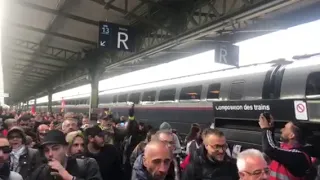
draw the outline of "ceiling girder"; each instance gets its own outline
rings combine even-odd
[[[41,44],[25,40],[14,38],[8,38],[11,39],[6,41],[7,43],[11,43],[16,46],[22,47],[28,49],[36,51],[38,49],[40,49],[40,52],[46,55],[48,55],[52,57],[67,61],[70,60],[76,60],[80,58],[81,56],[81,52],[77,52],[66,49],[56,47],[45,45],[41,45]]]
[[[30,8],[44,12],[49,13],[56,15],[62,16],[68,18],[73,19],[73,20],[85,23],[97,26],[100,24],[98,23],[100,22],[96,21],[82,17],[74,15],[64,12],[62,11],[64,10],[58,10],[52,9],[28,2],[27,2],[23,0],[14,0],[14,1],[22,6]]]
[[[23,79],[24,78],[30,77],[37,78],[40,80],[45,78],[45,77],[40,75],[40,76],[37,74],[31,73],[29,72],[28,74],[24,74],[24,75]],[[17,75],[21,75],[22,74],[21,71],[15,70],[16,69],[11,69],[11,71],[15,73]]]
[[[37,52],[33,53],[20,50],[9,48],[5,47],[7,50],[12,51],[14,52],[23,54],[33,56],[35,54],[39,55],[38,56],[43,58],[52,60],[62,62],[67,63],[64,59],[60,58],[55,58],[45,55],[42,54]]]
[[[38,67],[33,67],[31,71],[32,72],[36,73],[40,75],[48,76],[52,74],[54,71],[55,73],[55,71],[44,68]],[[22,70],[22,71],[26,69],[26,65],[16,64],[12,67],[17,70]],[[50,72],[48,73],[43,73],[45,72]]]
[[[36,61],[36,64],[47,66],[52,67],[59,69],[60,69],[65,66],[54,65],[54,64],[47,63]],[[13,59],[15,61],[25,62],[29,62],[31,60],[27,59],[19,58],[7,55],[3,56],[6,57],[8,57],[8,59]]]
[[[58,33],[56,32],[52,32],[48,30],[44,30],[39,28],[34,27],[22,24],[15,23],[11,22],[8,22],[8,24],[16,27],[24,29],[41,33],[49,35],[58,37],[64,39],[79,42],[81,43],[90,45],[95,46],[97,45],[97,43],[92,41],[79,38],[63,34]]]

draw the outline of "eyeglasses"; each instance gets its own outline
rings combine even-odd
[[[266,175],[270,174],[270,169],[269,168],[266,168],[262,169],[256,170],[252,172],[244,171],[246,173],[250,175],[251,176],[260,176],[258,177],[262,176],[263,173],[268,174]]]
[[[7,154],[11,153],[12,149],[10,146],[0,146],[0,151],[1,149],[3,153]]]
[[[221,145],[217,144],[215,145],[209,145],[210,147],[216,151],[223,150],[224,151],[229,147],[225,144]]]

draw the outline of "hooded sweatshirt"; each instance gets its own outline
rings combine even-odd
[[[173,136],[175,144],[175,149],[174,153],[177,154],[181,153],[181,145],[179,139],[177,135],[173,133]],[[164,122],[160,125],[159,130],[169,130],[171,131],[172,129],[170,124],[166,122]]]

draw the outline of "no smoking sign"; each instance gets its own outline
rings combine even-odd
[[[307,108],[306,107],[306,102],[300,100],[298,101],[294,101],[295,112],[295,116],[297,120],[308,120]]]

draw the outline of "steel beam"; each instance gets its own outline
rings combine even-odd
[[[40,11],[64,17],[88,24],[95,25],[93,26],[98,26],[100,22],[96,21],[82,17],[74,15],[64,12],[62,11],[64,10],[59,10],[51,9],[46,7],[40,6],[36,4],[30,3],[23,0],[11,0],[14,1],[16,3],[20,4],[21,6],[26,7]]]
[[[81,43],[90,45],[95,46],[98,44],[96,42],[83,39],[67,35],[58,33],[56,32],[52,32],[49,30],[45,30],[38,28],[22,24],[10,22],[8,22],[9,25],[24,29],[41,33],[57,37],[64,39],[65,39],[78,42]]]
[[[38,67],[33,67],[31,72],[38,73],[36,74],[47,76],[52,75],[50,74],[54,73],[54,71],[46,69],[45,69]],[[15,64],[14,66],[13,64],[13,68],[16,70],[25,70],[26,68],[26,66],[24,65],[19,64]],[[42,73],[44,72],[50,72],[48,73]]]
[[[61,62],[66,63],[66,61],[64,59],[60,58],[53,58],[49,56],[45,55],[42,54],[37,52],[33,53],[27,52],[20,50],[18,50],[10,48],[5,47],[5,49],[9,50],[10,51],[23,54],[33,56],[35,54],[38,56],[43,58],[52,60]]]
[[[195,12],[199,13],[202,10],[207,13],[211,13],[213,8],[209,8],[208,2],[212,6],[212,1],[208,1],[207,4],[202,4],[198,7],[195,7],[193,11],[189,13],[188,23],[187,21],[188,28],[186,29],[178,35],[172,38],[166,39],[165,38],[161,39],[154,40],[150,42],[150,37],[144,39],[141,48],[135,53],[122,52],[118,53],[109,65],[107,65],[106,70],[107,71],[119,65],[127,63],[136,59],[147,57],[149,56],[181,44],[200,38],[224,29],[227,27],[234,26],[233,22],[241,22],[249,19],[253,19],[265,14],[281,8],[292,4],[297,1],[277,0],[272,1],[266,0],[257,0],[251,1],[251,5],[246,5],[240,0],[233,0],[238,3],[242,3],[242,6],[230,6],[229,9],[224,10],[225,14],[221,14],[217,17],[213,18],[196,18]],[[214,4],[214,8],[218,10],[219,4]],[[225,0],[224,1],[232,2],[233,1]]]
[[[66,61],[69,60],[76,60],[80,58],[81,56],[81,52],[77,52],[66,49],[56,47],[45,45],[41,45],[41,44],[25,40],[24,40],[11,37],[5,42],[13,44],[15,46],[17,46],[32,50],[36,51],[34,50],[40,49],[40,52],[46,55],[48,55],[54,58],[63,59]]]
[[[61,65],[61,66],[48,63],[47,63],[36,61],[36,64],[47,66],[50,66],[47,68],[52,67],[58,69],[60,69],[65,66]],[[15,61],[26,62],[27,62],[27,63],[31,61],[30,59],[26,59],[14,57],[11,55],[12,56],[6,55],[4,56],[7,57],[9,59],[11,59]]]
[[[114,11],[118,12],[124,15],[130,16],[146,24],[155,28],[162,29],[163,29],[167,32],[171,33],[172,34],[176,34],[173,32],[169,29],[157,23],[147,19],[141,16],[135,14],[131,12],[127,11],[126,10],[113,5],[111,4],[113,3],[107,3],[103,1],[97,0],[91,0],[104,6],[106,10],[110,9]]]
[[[34,78],[38,78],[40,80],[45,79],[45,77],[40,75],[40,76],[35,74],[27,73],[29,74],[24,74],[24,77],[23,78],[31,77]],[[14,69],[11,69],[12,72],[17,75],[22,75],[21,71],[18,71]]]

